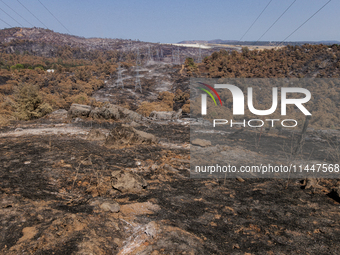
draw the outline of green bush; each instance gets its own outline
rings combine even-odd
[[[21,84],[16,90],[15,94],[16,106],[16,110],[14,116],[22,120],[27,120],[32,119],[39,118],[49,113],[53,110],[51,106],[47,103],[43,102],[41,95],[39,94],[39,90],[38,86],[36,86],[29,84]]]
[[[186,58],[185,63],[187,66],[194,67],[195,69],[196,66],[194,60],[195,59],[188,57],[190,58]]]
[[[24,65],[22,64],[17,64],[10,67],[11,70],[20,69],[24,69]]]

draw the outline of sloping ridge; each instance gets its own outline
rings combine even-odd
[[[117,39],[111,39],[91,38],[87,38],[66,34],[59,33],[48,29],[40,28],[17,28],[4,29],[0,30],[0,43],[8,43],[14,41],[20,40],[29,41],[36,43],[44,43],[52,45],[63,46],[79,47],[84,48],[110,48],[110,46],[114,46],[117,42],[125,40]]]

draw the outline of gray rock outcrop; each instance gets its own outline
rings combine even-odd
[[[68,114],[71,118],[82,117],[88,117],[92,109],[91,106],[78,104],[72,104],[68,112]]]
[[[76,104],[72,104],[69,111],[68,112],[68,116],[72,118],[83,117],[90,117],[96,119],[100,118],[117,120],[120,119],[125,119],[131,121],[138,121],[142,120],[142,115],[139,114],[135,112],[117,105],[109,104],[106,105],[100,108],[98,107],[92,108],[91,106]]]
[[[118,106],[109,104],[99,109],[99,117],[101,117],[105,119],[112,119],[116,120],[120,119],[120,115],[118,110]]]

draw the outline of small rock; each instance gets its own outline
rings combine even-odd
[[[240,182],[245,182],[245,180],[244,179],[240,177],[236,177],[236,179]]]
[[[154,164],[152,164],[150,168],[153,172],[154,171],[158,169],[158,165]]]
[[[105,211],[110,212],[116,213],[120,211],[120,207],[118,203],[113,203],[105,202],[101,204],[100,207],[101,209]]]
[[[157,234],[159,231],[159,226],[153,221],[151,222],[150,222],[145,226],[145,230],[144,233],[153,238],[155,238]]]
[[[39,214],[38,216],[37,214],[37,219],[41,221],[45,218],[43,216]]]
[[[240,246],[237,244],[233,244],[233,247],[231,248],[236,249],[240,249]]]
[[[21,128],[17,128],[13,131],[18,132],[23,131],[23,129]]]
[[[113,188],[122,192],[129,192],[138,193],[142,191],[143,189],[147,187],[147,183],[143,178],[138,175],[134,173],[121,171],[113,171],[112,174],[111,180],[112,186]]]
[[[83,121],[83,119],[77,117],[77,118],[74,119],[74,123],[78,123]]]
[[[24,164],[27,165],[31,163],[31,161],[25,161]]]
[[[197,145],[203,147],[211,146],[211,142],[207,140],[196,138],[198,139],[196,139],[191,142],[193,145]]]

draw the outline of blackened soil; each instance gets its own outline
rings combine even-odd
[[[153,134],[159,138],[163,141],[173,143],[189,143],[190,139],[190,127],[188,126],[184,126],[169,122],[170,123],[164,124],[150,123],[150,125],[146,126],[137,127],[137,129],[146,132]]]
[[[319,185],[325,188],[302,189],[301,180],[261,179],[247,179],[243,180],[229,179],[203,179],[197,180],[189,178],[189,151],[185,149],[171,149],[156,145],[148,146],[140,145],[110,150],[99,143],[71,136],[53,135],[46,136],[6,137],[0,138],[0,230],[0,250],[2,254],[83,254],[87,252],[94,254],[117,254],[127,245],[133,242],[134,226],[154,221],[190,234],[174,235],[174,231],[169,233],[169,239],[157,241],[157,245],[149,240],[141,245],[146,248],[130,254],[190,254],[189,244],[195,239],[200,244],[194,249],[195,254],[338,254],[340,249],[340,216],[339,201],[331,190],[340,184],[337,179],[319,179]],[[234,133],[227,136],[229,146],[242,146],[248,150],[260,150],[262,154],[278,155],[284,144],[290,144],[292,138],[288,136],[273,136],[262,133],[259,147],[254,147],[254,132],[243,131]],[[148,187],[140,193],[123,193],[111,188],[110,175],[113,170],[134,171],[148,181]],[[122,206],[130,204],[149,202],[158,205],[160,209],[154,213],[138,215],[134,217],[103,211],[92,203],[96,199],[101,201],[106,199],[116,201]],[[189,130],[186,126],[171,124],[167,125],[151,124],[137,129],[155,134],[162,140],[173,143],[189,143]],[[328,144],[324,142],[313,142],[313,146],[306,141],[303,157],[324,160],[328,155],[322,150]]]

